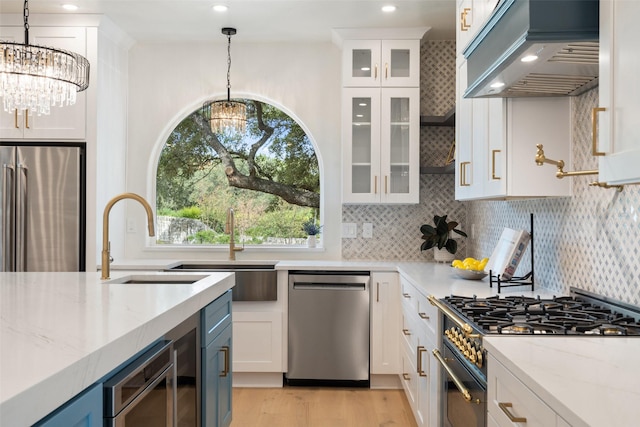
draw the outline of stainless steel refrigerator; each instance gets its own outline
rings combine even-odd
[[[85,165],[84,144],[44,144],[26,143],[16,144],[0,142],[1,183],[0,190],[0,222],[2,229],[2,241],[0,247],[0,272],[20,271],[85,271]]]

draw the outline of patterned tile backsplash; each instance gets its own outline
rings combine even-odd
[[[540,286],[565,295],[572,286],[640,306],[640,186],[626,186],[622,192],[588,186],[595,176],[564,178],[573,180],[573,196],[568,198],[504,201],[477,201],[468,203],[467,222],[475,225],[476,239],[467,239],[467,252],[472,256],[489,256],[504,227],[528,229],[530,212],[534,214],[535,266],[536,286]],[[573,155],[573,166],[566,170],[585,170],[598,168],[598,160],[591,155],[591,112],[598,102],[598,88],[574,98]],[[528,252],[519,268],[519,273],[530,270]],[[555,173],[554,166],[543,166],[549,168],[549,173]]]
[[[420,224],[431,222],[434,214],[447,214],[450,220],[461,222],[460,228],[468,233],[470,237],[459,241],[460,247],[456,257],[473,256],[477,258],[489,257],[504,227],[529,229],[530,213],[534,214],[535,264],[536,285],[564,295],[573,286],[640,306],[640,186],[628,186],[621,192],[587,186],[593,177],[573,177],[574,196],[568,198],[523,200],[458,202],[454,200],[454,175],[420,175],[420,205],[342,205],[343,222],[358,223],[358,239],[342,239],[342,257],[353,260],[380,260],[433,261],[432,251],[420,253]],[[422,45],[421,115],[442,115],[453,106],[455,94],[455,43],[451,41],[426,41]],[[574,98],[573,165],[566,170],[597,169],[597,160],[590,155],[591,110],[598,102],[598,88]],[[454,128],[421,128],[421,165],[442,165],[454,136]],[[373,239],[361,238],[363,222],[373,223]],[[530,254],[528,250],[518,270],[520,274],[530,270]],[[553,166],[543,166],[549,168],[549,173],[554,173]],[[471,239],[472,226],[475,235]]]

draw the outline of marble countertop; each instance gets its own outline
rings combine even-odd
[[[107,284],[100,280],[100,273],[0,273],[0,425],[14,426],[31,425],[104,376],[222,294],[234,285],[234,275],[230,273],[215,273],[192,284]],[[111,274],[114,279],[132,274],[126,271],[118,271]]]
[[[628,427],[637,426],[640,418],[640,370],[638,366],[638,354],[640,354],[640,337],[560,337],[553,336],[532,338],[522,337],[488,337],[483,340],[485,348],[563,418],[574,427],[594,427],[605,426]]]
[[[24,425],[34,422],[103,376],[116,366],[217,297],[234,283],[229,273],[213,273],[210,278],[192,285],[105,285],[99,279],[99,273],[0,273],[2,306],[2,319],[0,359],[0,422],[26,417]],[[640,371],[632,357],[640,353],[640,339],[613,338],[505,337],[487,337],[484,341],[488,351],[503,363],[565,419],[575,426],[634,425],[640,413],[636,402],[640,401],[637,385],[640,381]],[[277,261],[276,270],[340,270],[397,271],[427,296],[434,295],[440,298],[451,294],[484,297],[498,294],[496,287],[490,289],[488,278],[478,281],[459,279],[449,265],[423,262],[327,261]],[[112,265],[112,277],[138,274],[142,270],[161,270],[178,265],[178,260],[132,260]],[[502,289],[501,295],[553,296],[544,289],[529,290],[527,286]]]

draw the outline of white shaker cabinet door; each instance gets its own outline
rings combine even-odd
[[[594,151],[604,153],[599,162],[599,180],[612,184],[640,183],[640,128],[637,124],[637,119],[640,114],[640,85],[637,80],[640,69],[640,56],[638,52],[640,47],[635,30],[636,18],[640,12],[640,1],[624,1],[602,0],[600,4],[600,53],[599,102],[601,110],[594,111],[594,126],[599,128],[599,138],[594,143]]]

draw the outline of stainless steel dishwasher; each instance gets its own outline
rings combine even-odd
[[[369,348],[370,272],[322,271],[292,271],[289,275],[288,304],[288,370],[285,376],[289,385],[305,385],[314,384],[356,386],[369,387]]]

